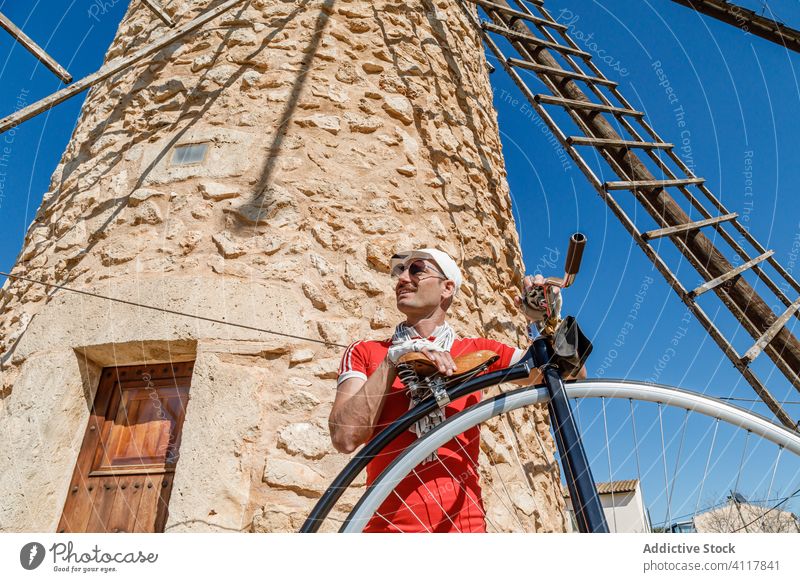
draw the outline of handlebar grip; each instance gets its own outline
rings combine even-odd
[[[579,232],[573,234],[570,238],[565,263],[565,273],[568,275],[576,275],[579,270],[582,258],[583,251],[587,240],[586,236]]]

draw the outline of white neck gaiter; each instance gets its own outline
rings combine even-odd
[[[446,351],[450,351],[456,336],[455,331],[446,321],[432,331],[432,342]],[[397,327],[392,338],[393,345],[401,344],[409,340],[421,337],[415,328],[404,323],[400,323]]]
[[[438,408],[416,422],[408,429],[418,437],[426,433],[445,420],[444,410]],[[449,323],[445,322],[436,328],[431,335],[434,339],[429,341],[449,352],[457,335]],[[392,341],[393,345],[399,345],[414,339],[423,339],[427,340],[430,338],[422,338],[415,328],[404,323],[400,323],[396,328]],[[416,391],[409,390],[409,411],[431,393],[426,389]],[[434,452],[421,462],[425,464],[438,458],[438,452]]]

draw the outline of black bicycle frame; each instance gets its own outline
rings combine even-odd
[[[397,419],[366,444],[350,461],[335,479],[316,504],[300,529],[300,533],[314,533],[318,531],[329,512],[355,478],[378,453],[418,420],[436,409],[438,405],[432,396]],[[592,496],[586,494],[587,488],[594,492],[594,499],[602,517],[602,525],[606,529],[582,529],[583,516],[578,522],[580,531],[608,531],[583,448],[567,402],[567,415],[572,431],[556,429],[557,441],[561,457],[564,463],[568,486],[576,507],[581,508],[581,515],[587,515],[587,524],[596,522],[594,511],[588,511],[583,508],[592,507],[591,501],[581,503],[576,500]],[[535,340],[519,362],[507,368],[482,375],[447,389],[448,397],[453,401],[482,389],[503,383],[529,377],[536,364],[537,344]],[[566,400],[563,390],[563,382],[556,367],[546,363],[542,371],[552,400],[555,394],[549,384],[560,386],[560,394]],[[556,427],[564,427],[562,406],[555,412],[549,404]],[[578,455],[578,467],[566,467]],[[582,484],[577,489],[575,482]]]
[[[562,377],[559,368],[551,361],[553,350],[547,337],[539,336],[534,341],[528,352],[532,352],[535,367],[541,370],[550,397],[548,404],[558,448],[579,531],[585,533],[609,533],[608,527],[593,477],[569,401],[566,396]]]

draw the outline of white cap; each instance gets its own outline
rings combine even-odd
[[[431,248],[417,249],[419,250],[398,252],[391,257],[390,269],[394,270],[395,266],[399,264],[404,264],[411,259],[424,259],[434,261],[443,274],[450,280],[454,281],[455,285],[454,295],[457,293],[462,283],[462,274],[456,262],[446,253],[440,250]]]

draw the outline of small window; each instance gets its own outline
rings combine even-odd
[[[201,144],[188,144],[176,146],[172,158],[172,165],[184,165],[197,164],[203,162],[209,144],[203,143]]]

